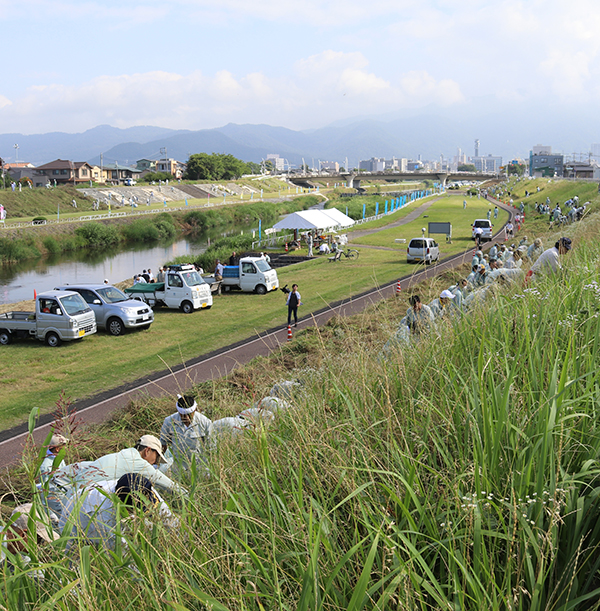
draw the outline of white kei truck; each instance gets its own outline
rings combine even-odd
[[[243,292],[254,292],[260,295],[279,289],[279,283],[277,273],[269,264],[266,260],[260,257],[242,257],[237,266],[224,266],[223,277],[221,284],[221,289],[225,291],[232,290],[239,290]],[[211,283],[215,282],[214,275],[206,277],[207,282]]]
[[[51,347],[59,346],[63,341],[77,340],[97,332],[97,328],[95,314],[88,305],[78,293],[70,291],[53,290],[37,294],[35,305],[35,312],[25,311],[14,311],[0,314],[0,345],[9,345],[14,339],[34,338],[44,342]]]
[[[158,306],[179,309],[184,313],[191,313],[195,310],[211,308],[213,301],[210,287],[192,265],[170,265],[165,271],[165,278],[164,282],[139,283],[123,290],[132,298],[140,300],[153,307]]]

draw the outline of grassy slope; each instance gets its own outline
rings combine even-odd
[[[85,548],[65,559],[63,538],[41,561],[48,561],[45,588],[32,588],[24,572],[6,576],[5,603],[9,609],[39,606],[125,609],[129,600],[144,599],[147,609],[202,609],[207,601],[213,609],[515,609],[526,610],[594,608],[598,599],[597,550],[600,545],[598,388],[600,384],[599,216],[565,230],[575,240],[575,249],[563,260],[569,275],[547,279],[525,292],[521,287],[500,290],[494,298],[414,345],[381,360],[378,352],[407,306],[392,298],[351,319],[335,319],[323,329],[302,331],[278,352],[227,378],[197,387],[199,403],[212,418],[236,413],[281,377],[299,377],[304,384],[291,415],[282,415],[269,430],[221,444],[209,459],[212,478],[195,478],[191,501],[175,505],[183,523],[175,530],[135,528],[127,536],[131,547],[114,557]],[[171,399],[141,402],[96,431],[95,448],[125,447],[142,432],[156,432],[163,417],[173,411]],[[78,432],[69,448],[70,459],[85,454],[85,437]]]
[[[34,341],[22,341],[4,348],[11,356],[4,369],[3,391],[0,401],[0,420],[5,427],[24,419],[33,404],[47,412],[54,403],[58,394],[63,389],[70,398],[81,398],[179,363],[271,327],[285,323],[286,313],[282,294],[278,292],[261,297],[251,294],[229,294],[217,297],[213,309],[186,316],[174,310],[158,310],[154,324],[149,331],[128,334],[116,338],[100,333],[82,341],[65,344],[54,351]],[[362,248],[358,261],[342,261],[334,265],[324,258],[281,269],[278,273],[281,285],[299,283],[305,305],[300,309],[303,316],[332,302],[393,280],[414,270],[397,252]],[[450,248],[442,247],[443,256],[461,250],[463,243],[458,238]],[[388,217],[391,221],[406,214],[405,209]],[[244,317],[242,326],[239,322],[240,311]],[[25,378],[21,372],[27,370],[29,374]],[[415,233],[415,228],[404,231]]]

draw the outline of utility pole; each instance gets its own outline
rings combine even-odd
[[[103,175],[103,153],[101,153],[100,156],[100,182],[104,182]]]

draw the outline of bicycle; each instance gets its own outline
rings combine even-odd
[[[349,259],[354,260],[358,259],[359,255],[359,251],[358,251],[354,249],[349,249],[349,247],[346,251],[342,250],[340,250],[340,259],[342,255],[343,256]]]

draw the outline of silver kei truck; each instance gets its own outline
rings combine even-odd
[[[77,292],[54,290],[41,293],[37,296],[35,304],[35,312],[23,311],[15,311],[0,314],[0,345],[9,345],[14,339],[34,338],[44,342],[51,347],[56,347],[63,341],[76,340],[95,333],[97,329],[95,315],[80,295]]]
[[[154,312],[148,305],[138,300],[134,300],[130,298],[117,288],[108,284],[73,284],[54,287],[58,290],[73,291],[79,293],[95,314],[97,326],[101,329],[105,329],[108,333],[114,336],[122,335],[126,329],[132,329],[139,328],[148,329],[154,320]]]

